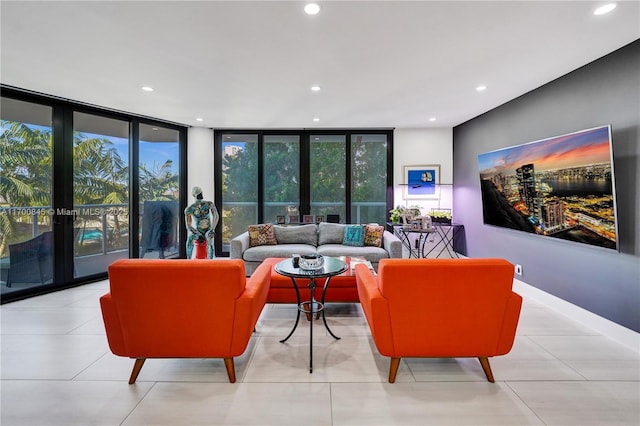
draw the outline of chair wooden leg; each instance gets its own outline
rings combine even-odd
[[[229,381],[231,383],[235,383],[236,381],[234,362],[234,361],[232,357],[228,357],[230,358],[224,358],[224,362],[227,370]]]
[[[401,358],[399,357],[392,357],[390,362],[389,379],[389,383],[394,383],[395,381]]]
[[[146,358],[138,358],[136,360],[128,383],[131,384],[135,383],[136,380],[144,363],[146,360]]]
[[[496,383],[495,382],[490,365],[488,358],[489,357],[478,357],[480,363],[487,378],[489,382],[494,383]]]

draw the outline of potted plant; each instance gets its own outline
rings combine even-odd
[[[452,218],[451,209],[432,209],[429,215],[431,218],[432,222],[436,223],[451,224],[452,222]]]
[[[404,207],[399,205],[396,208],[389,210],[390,217],[389,215],[390,221],[394,224],[398,224],[403,213]]]
[[[397,205],[396,208],[389,210],[390,217],[390,221],[395,224],[400,223],[402,218],[405,216],[409,216],[414,217],[420,216],[420,206],[414,206],[406,207],[408,206]]]

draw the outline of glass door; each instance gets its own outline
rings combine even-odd
[[[74,278],[78,278],[106,272],[108,265],[117,259],[129,257],[129,131],[130,125],[128,121],[79,112],[73,112],[73,234]]]
[[[222,178],[216,180],[216,205],[221,207],[221,233],[217,235],[218,252],[229,253],[231,239],[246,231],[248,225],[259,223],[325,222],[354,223],[385,223],[393,198],[392,181],[392,131],[346,131],[314,129],[310,131],[282,130],[259,130],[254,132],[238,129],[215,132],[216,155],[214,172]]]
[[[222,187],[220,193],[220,202],[215,203],[220,206],[220,220],[222,227],[221,246],[223,252],[228,252],[231,239],[247,230],[247,225],[258,223],[258,187],[258,134],[239,134],[223,133],[221,137],[222,177]]]
[[[386,224],[387,210],[387,170],[388,166],[387,155],[388,143],[386,134],[351,134],[351,141],[351,223],[378,223],[382,225]]]
[[[309,173],[310,187],[310,214],[315,216],[322,215],[325,221],[345,223],[346,217],[347,176],[346,149],[346,135],[312,135],[310,137]]]
[[[138,143],[139,161],[138,174],[139,227],[138,240],[140,249],[139,258],[157,258],[178,257],[180,252],[179,227],[182,212],[179,206],[180,194],[179,190],[180,176],[180,133],[177,129],[147,124],[140,124],[139,128]]]
[[[53,280],[53,261],[54,257],[53,236],[54,211],[52,201],[52,107],[3,97],[0,106],[0,278],[0,288],[3,297],[9,293],[22,292],[51,284]]]
[[[185,230],[179,205],[187,200],[180,198],[186,187],[186,127],[104,110],[3,87],[0,108],[0,289],[3,303],[107,277],[108,266],[117,259],[135,257],[179,257],[184,255],[184,244],[180,242]]]
[[[300,197],[300,135],[265,135],[263,147],[263,221],[283,224],[291,221],[290,216],[298,216],[297,220],[301,220],[299,211]]]

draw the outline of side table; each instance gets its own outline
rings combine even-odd
[[[330,335],[336,339],[341,339],[333,333],[326,322],[324,307],[325,294],[329,284],[330,278],[345,272],[348,268],[346,262],[336,258],[330,257],[324,257],[324,262],[321,268],[310,270],[306,270],[298,267],[294,267],[292,259],[285,259],[275,265],[274,270],[279,274],[285,276],[290,277],[296,291],[297,302],[298,306],[296,320],[291,332],[280,342],[284,343],[292,336],[298,325],[300,318],[300,312],[310,315],[310,339],[309,343],[310,349],[309,372],[312,373],[313,369],[313,313],[321,312],[324,325]],[[297,278],[304,278],[309,279],[308,288],[310,292],[310,299],[307,301],[301,301]],[[326,278],[323,288],[322,296],[320,302],[316,301],[313,296],[317,285],[315,280],[319,278]]]

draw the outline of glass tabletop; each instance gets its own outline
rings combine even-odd
[[[317,269],[308,270],[293,266],[293,262],[291,258],[286,259],[276,264],[274,268],[276,272],[284,276],[297,278],[310,277],[317,278],[328,277],[338,275],[346,271],[348,267],[346,263],[338,258],[323,256],[324,261],[323,266]]]

